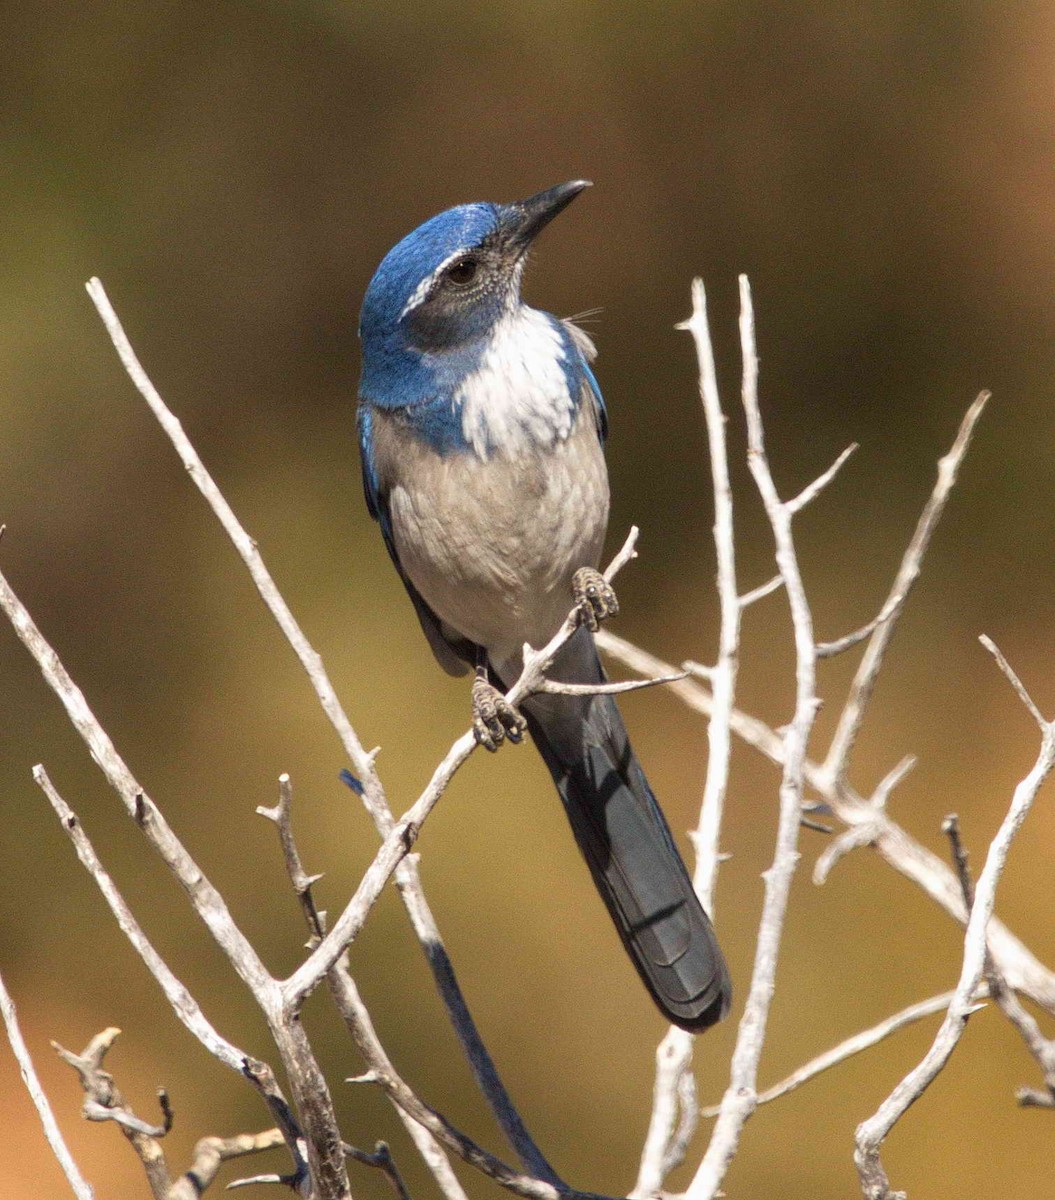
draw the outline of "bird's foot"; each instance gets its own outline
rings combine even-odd
[[[503,694],[485,678],[477,677],[472,687],[473,733],[478,743],[493,754],[506,738],[514,744],[520,743],[527,728],[525,719],[507,700]]]
[[[579,612],[580,622],[595,633],[601,621],[618,613],[619,605],[614,590],[601,573],[592,567],[582,567],[573,575],[572,588],[575,605]]]

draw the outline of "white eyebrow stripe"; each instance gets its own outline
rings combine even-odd
[[[461,247],[442,261],[430,274],[420,281],[408,299],[399,315],[398,320],[402,320],[407,314],[422,303],[428,294],[437,278],[444,272],[449,265],[467,253],[469,248]]]

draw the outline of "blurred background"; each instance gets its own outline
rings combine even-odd
[[[253,814],[291,773],[301,849],[325,908],[341,908],[377,845],[359,802],[338,783],[341,749],[236,556],[122,370],[82,286],[101,275],[144,363],[249,530],[329,669],[365,744],[376,745],[392,808],[404,811],[469,718],[468,687],[437,668],[362,502],[353,419],[359,298],[383,253],[421,220],[458,201],[514,199],[575,176],[597,185],[544,234],[526,285],[529,301],[564,315],[589,309],[611,421],[612,549],[639,523],[641,559],[621,576],[618,632],[673,660],[713,658],[716,636],[709,486],[691,340],[673,327],[688,314],[690,278],[705,278],[730,429],[743,589],[773,574],[771,540],[743,466],[735,275],[753,280],[771,458],[786,495],[813,479],[851,439],[862,449],[796,527],[819,636],[838,637],[875,614],[964,409],[983,386],[995,392],[883,674],[852,770],[865,793],[907,752],[921,757],[891,808],[917,838],[944,855],[940,818],[957,809],[976,866],[1036,748],[1035,729],[976,638],[989,632],[1051,713],[1055,651],[1055,289],[1055,12],[1044,3],[696,3],[114,2],[4,5],[0,79],[0,509],[3,567],[123,753],[277,972],[298,962],[303,934],[271,826]],[[256,1097],[189,1040],[116,928],[29,775],[40,761],[83,821],[153,939],[223,1033],[274,1061],[263,1025],[175,887],[119,808],[14,633],[0,628],[0,963],[61,1124],[100,1197],[146,1196],[143,1173],[115,1127],[84,1124],[76,1079],[53,1058],[49,1038],[76,1049],[108,1024],[126,1031],[107,1063],[145,1117],[163,1083],[176,1109],[171,1165],[182,1170],[196,1137],[264,1127]],[[425,885],[482,1032],[541,1146],[571,1184],[620,1196],[631,1186],[650,1107],[654,1046],[665,1030],[621,952],[533,749],[474,756],[434,813],[419,844]],[[865,850],[845,861],[822,890],[808,880],[825,837],[805,830],[761,1081],[765,1085],[837,1040],[956,981],[962,938],[950,919]],[[1016,1036],[990,1010],[976,1016],[948,1070],[891,1137],[884,1155],[894,1183],[919,1196],[1051,1195],[1049,1114],[1017,1110],[1012,1088],[1039,1080]],[[857,1195],[851,1134],[931,1042],[935,1021],[905,1032],[755,1116],[725,1186],[735,1197]],[[387,894],[352,953],[352,968],[397,1065],[431,1103],[498,1153],[507,1154],[470,1082],[397,898]],[[716,913],[742,1004],[776,819],[777,773],[736,749]],[[622,703],[641,758],[679,836],[695,823],[705,767],[705,726],[670,696],[652,690]],[[1047,796],[1020,833],[997,909],[1044,961],[1055,962],[1051,898],[1055,819]],[[398,1123],[378,1095],[339,1082],[362,1068],[320,996],[307,1015],[351,1141],[390,1139],[416,1197],[433,1194]],[[0,1197],[66,1196],[7,1048],[0,1049]],[[784,601],[773,595],[745,617],[740,703],[776,726],[792,714],[791,642]],[[857,656],[823,664],[815,756],[824,751]],[[701,1099],[721,1096],[736,1019],[697,1044]],[[356,1195],[386,1195],[384,1181],[353,1167]],[[286,1165],[278,1156],[235,1165],[224,1179]],[[472,1197],[498,1194],[488,1182],[461,1171]]]

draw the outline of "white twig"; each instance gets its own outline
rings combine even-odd
[[[187,472],[217,516],[247,567],[259,592],[308,673],[322,706],[336,729],[358,775],[366,788],[379,788],[372,762],[342,708],[319,655],[306,639],[265,565],[254,540],[242,526],[186,435],[180,422],[167,406],[140,363],[99,278],[92,278],[85,287],[104,324],[125,370],[175,448]]]
[[[904,1027],[946,1010],[953,996],[953,991],[948,991],[911,1005],[869,1028],[859,1032],[802,1065],[784,1079],[758,1095],[758,1105],[769,1103],[796,1089],[820,1074],[870,1048]],[[702,1110],[701,1116],[712,1117],[717,1115],[720,1106],[715,1105]]]
[[[376,750],[366,752],[338,698],[322,660],[303,633],[274,582],[253,539],[241,525],[184,432],[143,369],[99,280],[94,277],[86,286],[129,377],[154,414],[176,450],[186,470],[222,524],[248,570],[261,597],[296,654],[357,775],[361,798],[382,839],[389,836],[396,825],[375,766]],[[560,1180],[530,1136],[502,1082],[469,1011],[420,880],[416,859],[409,857],[398,863],[395,881],[449,1017],[474,1076],[497,1121],[528,1172],[557,1184]]]
[[[961,1038],[969,1015],[974,1009],[974,995],[983,976],[987,950],[987,927],[993,912],[997,885],[1004,869],[1010,845],[1028,813],[1042,783],[1055,764],[1055,723],[1046,722],[1001,654],[997,660],[1041,729],[1041,746],[1031,771],[1016,787],[1011,806],[989,848],[967,925],[961,974],[945,1017],[932,1045],[920,1063],[902,1079],[872,1117],[861,1123],[856,1131],[854,1156],[866,1200],[896,1200],[905,1194],[892,1192],[879,1155],[880,1145],[902,1115],[922,1095],[947,1062]]]
[[[827,470],[799,493],[794,499],[785,502],[788,511],[793,515],[799,512],[816,498],[835,477],[843,465],[855,451],[859,448],[857,443],[851,443],[840,454]]]
[[[820,886],[826,883],[831,872],[840,861],[854,850],[874,844],[878,836],[879,827],[875,821],[865,820],[847,828],[842,832],[832,838],[815,862],[812,874],[813,883]]]
[[[1017,1094],[1018,1102],[1027,1104],[1034,1100],[1044,1107],[1055,1107],[1055,1042],[1044,1036],[1036,1019],[1024,1006],[998,969],[991,954],[987,951],[983,970],[990,994],[1000,1009],[1022,1038],[1041,1071],[1045,1089],[1019,1088]],[[942,824],[942,830],[949,838],[955,867],[960,880],[965,902],[969,909],[973,907],[975,893],[966,850],[961,839],[958,816],[954,813],[946,816]]]
[[[573,695],[615,695],[667,684],[683,679],[690,673],[686,669],[665,675],[645,679],[594,684],[573,684],[542,678],[531,688],[534,693]]]
[[[1002,671],[1042,732],[1046,730],[1048,724],[1017,674],[1010,665],[1004,655],[988,635],[982,634],[979,638],[980,642],[993,656]]]
[[[813,883],[823,885],[836,864],[854,849],[874,844],[882,830],[882,825],[873,814],[884,812],[890,793],[915,766],[917,761],[915,756],[907,755],[882,780],[869,800],[860,810],[854,810],[853,823],[841,834],[833,839],[816,861],[813,873]]]
[[[707,769],[698,825],[691,836],[695,853],[694,886],[704,908],[714,917],[715,891],[720,854],[720,832],[728,781],[731,741],[729,724],[735,696],[741,612],[747,603],[739,596],[736,576],[733,510],[725,432],[725,416],[722,410],[706,310],[706,294],[701,278],[692,283],[692,316],[679,327],[692,333],[699,367],[699,390],[706,423],[715,514],[713,533],[715,543],[720,620],[718,654],[715,666],[705,671],[713,690],[714,706],[707,727],[708,746]],[[633,1194],[646,1197],[659,1191],[667,1173],[680,1163],[688,1139],[677,1137],[678,1130],[696,1123],[695,1088],[686,1093],[684,1083],[691,1078],[693,1036],[672,1025],[657,1049],[653,1107]],[[691,1108],[685,1106],[684,1098],[691,1096]]]
[[[783,578],[778,574],[765,583],[740,596],[739,601],[741,608],[746,608],[776,591],[783,586]]]
[[[78,1200],[93,1200],[94,1192],[81,1173],[67,1146],[35,1069],[31,1056],[20,1031],[15,1004],[0,975],[0,1009],[5,1025],[7,1036],[18,1064],[23,1081],[36,1108],[48,1143]]]
[[[734,1051],[729,1086],[725,1094],[707,1151],[686,1194],[689,1200],[713,1200],[737,1148],[742,1128],[757,1106],[757,1074],[775,982],[778,956],[791,883],[799,857],[797,847],[802,807],[806,750],[818,707],[815,689],[816,657],[812,618],[799,571],[792,531],[792,510],[780,500],[768,466],[757,388],[758,365],[750,289],[746,275],[740,277],[741,314],[740,323],[744,367],[743,400],[748,432],[748,462],[773,529],[776,563],[784,581],[790,609],[796,652],[796,699],[794,716],[784,735],[784,759],[777,838],[773,864],[765,874],[765,891],[751,984]]]
[[[691,1034],[672,1026],[657,1047],[653,1102],[648,1130],[642,1152],[637,1179],[630,1195],[631,1200],[645,1200],[658,1194],[667,1175],[676,1165],[671,1152],[679,1125],[689,1112],[679,1091],[683,1081],[692,1079],[693,1038]]]
[[[884,607],[882,611],[870,621],[858,629],[840,638],[826,642],[818,643],[817,650],[818,658],[828,658],[833,657],[854,647],[871,636],[878,626],[886,620],[893,608]]]
[[[63,666],[4,577],[0,573],[0,605],[22,641],[38,663],[44,678],[63,704],[72,723],[125,808],[183,888],[194,909],[264,1013],[295,1090],[295,1105],[304,1125],[312,1173],[320,1196],[344,1197],[349,1192],[343,1156],[336,1154],[326,1128],[336,1128],[336,1120],[323,1076],[311,1052],[301,1023],[288,1021],[281,1007],[281,990],[233,918],[223,898],[184,847],[153,802],[141,788]]]
[[[257,808],[258,812],[276,825],[288,875],[296,893],[312,939],[320,939],[325,934],[325,914],[318,912],[311,888],[322,877],[305,871],[293,831],[292,818],[293,789],[289,776],[284,773],[279,779],[279,803],[273,808]],[[468,1200],[456,1176],[443,1149],[430,1132],[393,1101],[396,1111],[437,1183],[446,1200]],[[384,1054],[349,971],[347,956],[342,956],[327,977],[331,992],[340,1012],[356,1036],[357,1044],[362,1040],[354,1026],[361,1021],[365,1022],[380,1055]],[[380,1082],[378,1074],[370,1069],[357,1082]]]
[[[19,637],[39,665],[45,680],[65,707],[69,719],[124,806],[184,888],[200,917],[250,989],[266,997],[273,982],[255,950],[238,928],[220,893],[212,886],[136,780],[92,712],[85,699],[7,581],[0,572],[0,605]]]
[[[864,820],[871,821],[876,835],[869,843],[887,863],[923,891],[961,925],[967,921],[959,883],[945,862],[913,837],[888,814],[871,811],[868,801],[845,783],[835,785],[815,761],[806,760],[805,777],[809,787],[825,800],[842,820],[852,826]],[[1024,994],[1055,1016],[1055,974],[1016,936],[994,916],[989,929],[989,946],[1011,987]],[[779,734],[762,721],[736,708],[732,714],[731,730],[741,740],[776,765],[784,765],[784,746]],[[604,629],[594,636],[598,647],[607,655],[633,670],[650,675],[674,670],[669,663]],[[691,678],[670,684],[671,691],[688,707],[706,717],[713,710],[709,690]]]
[[[281,985],[285,1007],[290,1011],[297,1010],[359,933],[369,912],[392,873],[413,847],[422,825],[457,771],[477,747],[474,734],[467,730],[451,747],[416,802],[395,824],[385,839],[351,899],[333,927],[295,972]],[[536,690],[557,654],[579,627],[579,609],[572,608],[562,627],[541,651],[524,646],[524,664],[520,677],[505,696],[514,707]],[[605,572],[605,578],[611,581],[621,566],[633,558],[639,530],[632,527],[624,545]]]
[[[206,1018],[192,995],[171,971],[145,934],[99,859],[77,816],[57,791],[43,766],[39,764],[33,768],[33,778],[49,801],[64,831],[71,840],[78,857],[97,885],[120,928],[160,986],[168,1002],[179,1019],[207,1050],[232,1070],[242,1073],[247,1054],[221,1036]]]
[[[884,604],[856,674],[842,712],[823,767],[825,774],[836,784],[846,779],[850,756],[888,646],[910,592],[917,579],[933,533],[941,517],[977,424],[990,394],[983,391],[967,410],[950,451],[939,461],[937,479],[904,555],[890,594]],[[831,643],[825,648],[829,654],[832,646],[839,647],[839,643]]]
[[[709,675],[715,704],[708,723],[708,762],[699,823],[693,838],[696,860],[693,884],[705,909],[713,918],[721,823],[728,782],[730,751],[730,715],[733,708],[737,673],[742,604],[737,587],[733,511],[725,433],[726,419],[721,406],[706,310],[706,297],[702,280],[696,278],[692,286],[692,314],[685,326],[693,335],[699,366],[699,389],[706,423],[715,511],[714,531],[720,622],[717,660]]]
[[[297,1131],[288,1121],[288,1103],[275,1082],[273,1072],[265,1063],[255,1062],[251,1070],[246,1068],[252,1061],[248,1054],[223,1037],[210,1023],[185,985],[176,977],[145,934],[99,858],[79,819],[55,788],[43,766],[33,768],[33,778],[46,797],[73,845],[79,859],[99,888],[118,925],[159,985],[175,1014],[193,1036],[215,1057],[226,1066],[248,1079],[257,1088],[283,1133],[295,1163],[302,1164]]]

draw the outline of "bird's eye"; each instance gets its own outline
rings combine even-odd
[[[477,276],[480,264],[478,260],[470,256],[466,256],[457,260],[448,267],[445,274],[448,281],[459,287],[465,287],[473,283]]]

